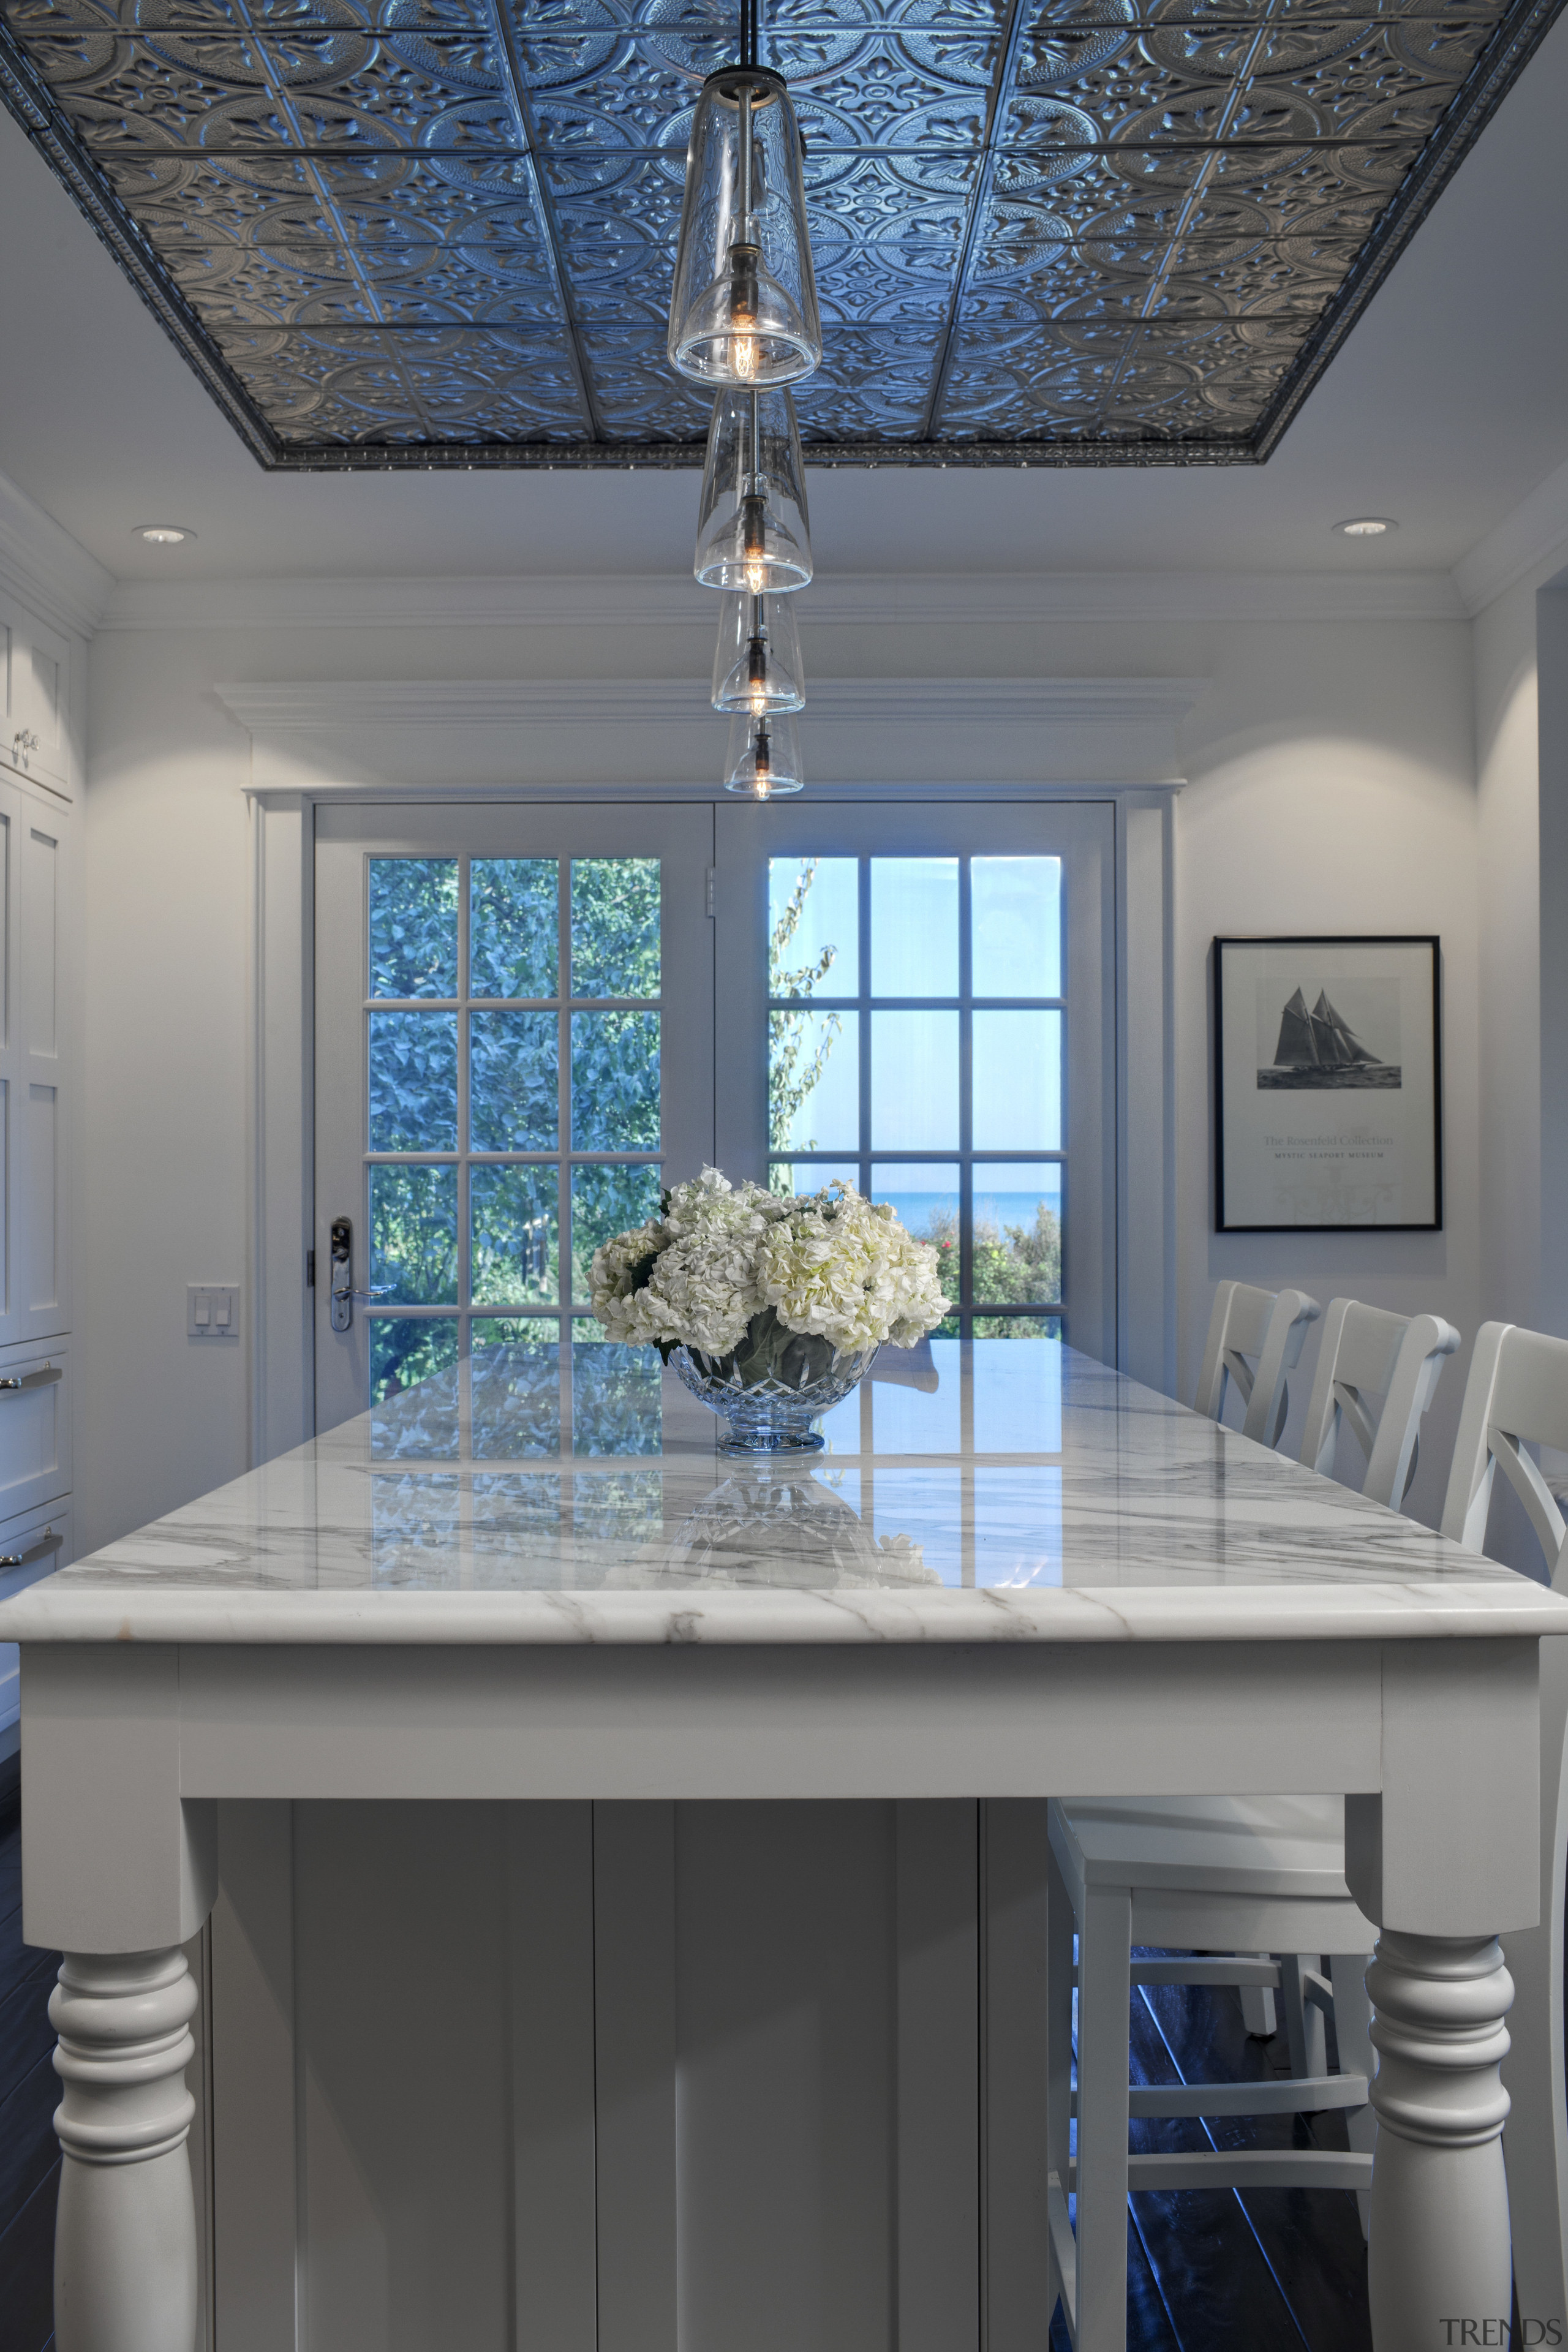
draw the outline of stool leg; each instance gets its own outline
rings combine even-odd
[[[1364,2074],[1370,2084],[1375,2070],[1375,2058],[1370,2038],[1371,2007],[1363,1979],[1371,1956],[1331,1956],[1329,1969],[1334,1995],[1334,2019],[1341,2072]],[[1347,2114],[1348,2142],[1352,2152],[1370,2155],[1375,2149],[1376,2116],[1371,2102]],[[1363,2237],[1367,2237],[1370,2217],[1370,2190],[1356,2191]]]
[[[1071,2100],[1075,1919],[1068,1890],[1053,1850],[1048,1853],[1047,1949],[1047,2170],[1066,2207],[1071,2153]],[[1050,2230],[1046,2320],[1047,2335],[1058,2299],[1062,2299],[1072,2328],[1077,2328],[1076,2277],[1064,2277]]]
[[[1239,1994],[1244,2030],[1250,2038],[1271,2038],[1278,2030],[1275,1994],[1270,1987],[1254,1985],[1240,1987]],[[1244,1956],[1264,1959],[1270,1957],[1265,1952]]]
[[[1079,2313],[1078,2352],[1126,2352],[1130,2035],[1131,1901],[1127,1889],[1089,1887],[1085,1893],[1080,1920],[1078,2027],[1079,2099],[1077,2219]]]
[[[1292,2075],[1299,2079],[1322,2075],[1326,2071],[1326,2042],[1321,2011],[1303,1999],[1301,1978],[1304,1970],[1321,1969],[1321,1956],[1285,1954],[1280,1956],[1281,1991]]]

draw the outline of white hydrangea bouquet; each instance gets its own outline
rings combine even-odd
[[[595,1255],[590,1283],[593,1309],[610,1339],[657,1347],[689,1388],[730,1421],[730,1449],[744,1453],[822,1444],[810,1423],[855,1387],[882,1343],[910,1348],[947,1313],[933,1248],[910,1237],[890,1206],[874,1204],[838,1180],[814,1194],[779,1195],[747,1181],[734,1187],[716,1170],[705,1167],[699,1178],[664,1193],[659,1218],[607,1241]]]

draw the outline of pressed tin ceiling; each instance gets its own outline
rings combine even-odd
[[[826,348],[821,371],[795,389],[803,435],[816,463],[1252,463],[1265,457],[1564,0],[1345,6],[1344,0],[773,0],[763,55],[790,79],[806,140],[806,184]],[[702,76],[736,55],[737,22],[725,0],[0,0],[0,92],[263,465],[287,468],[700,462],[710,403],[669,369],[663,346],[691,107]]]

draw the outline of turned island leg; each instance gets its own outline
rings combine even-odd
[[[197,2319],[197,2248],[187,2137],[195,2107],[184,2076],[195,2048],[190,2028],[198,1991],[178,1948],[130,1955],[66,1954],[48,2010],[59,2038],[54,2062],[65,2089],[54,2119],[62,2151],[55,2256],[55,2341],[58,2352],[193,2352]]]
[[[1366,1979],[1375,2015],[1370,2032],[1380,2060],[1370,2095],[1379,2125],[1371,2196],[1368,2287],[1375,2352],[1435,2352],[1451,2343],[1507,2343],[1512,2289],[1509,2205],[1500,2137],[1510,2102],[1499,2069],[1510,2044],[1504,2019],[1514,1994],[1501,1950],[1495,1938],[1439,1938],[1384,1930]]]

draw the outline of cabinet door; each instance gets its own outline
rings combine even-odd
[[[66,787],[68,780],[68,748],[66,722],[69,649],[66,640],[39,622],[14,600],[0,594],[0,767],[52,785]]]
[[[0,777],[0,1180],[5,1207],[0,1224],[0,1346],[56,1335],[68,1328],[65,1245],[58,961],[64,877],[63,807]]]

